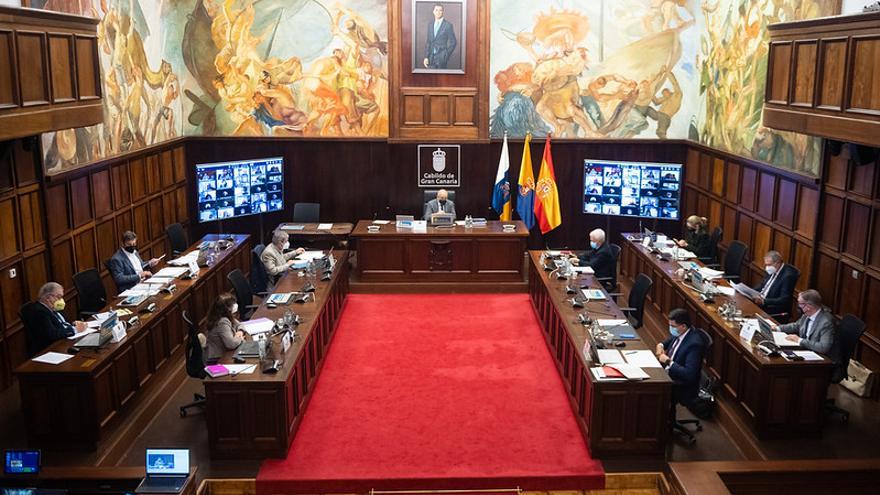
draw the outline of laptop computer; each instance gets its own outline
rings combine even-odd
[[[415,219],[413,215],[396,215],[396,226],[403,228],[413,228],[413,223]]]
[[[101,323],[98,332],[87,335],[76,342],[74,346],[78,348],[99,348],[103,346],[107,343],[112,340],[113,334],[113,330],[118,323],[117,313],[115,311],[110,314],[110,316]]]
[[[4,475],[8,476],[23,475],[38,475],[41,467],[41,450],[30,450],[6,449],[5,456]]]
[[[244,341],[239,345],[233,356],[245,358],[250,357],[259,357],[259,341]]]
[[[134,493],[180,493],[190,474],[189,449],[146,449],[146,475]]]

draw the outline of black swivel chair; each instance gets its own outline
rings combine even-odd
[[[231,284],[239,307],[239,315],[241,320],[245,321],[249,320],[254,311],[260,305],[253,305],[253,299],[254,293],[251,289],[250,283],[240,269],[233,269],[226,277]],[[262,297],[267,293],[260,293],[255,295]]]
[[[721,227],[716,227],[710,235],[710,239],[709,256],[698,258],[702,263],[709,265],[713,265],[718,263],[718,245],[723,235],[723,231]]]
[[[423,191],[423,209],[425,204],[434,199],[436,199],[437,193],[440,189],[428,189]],[[454,203],[456,195],[454,190],[447,190],[448,199]]]
[[[671,418],[671,427],[673,431],[681,434],[690,446],[696,442],[695,432],[702,431],[702,426],[699,419],[684,419],[680,420],[676,418],[676,404],[673,400],[670,418]],[[711,351],[713,343],[713,339],[705,330],[695,327],[694,330],[699,332],[704,341],[704,363],[706,357]],[[714,381],[705,370],[701,368],[700,389],[704,388],[704,384],[711,383]],[[696,430],[692,431],[685,426],[693,424]]]
[[[73,282],[78,294],[78,302],[80,318],[84,319],[97,313],[106,305],[107,301],[106,291],[100,276],[100,274],[96,268],[92,268],[78,273],[73,276]]]
[[[249,276],[250,285],[253,293],[263,293],[268,290],[269,282],[269,277],[261,260],[260,257],[266,246],[259,244],[251,250],[251,264]]]
[[[739,240],[732,241],[724,258],[723,268],[724,278],[736,282],[741,282],[741,273],[743,264],[748,251],[748,246]]]
[[[629,307],[620,308],[620,310],[625,312],[632,326],[636,329],[640,328],[643,324],[643,320],[645,300],[653,282],[647,275],[640,273],[637,277],[630,291],[627,303]]]
[[[185,368],[188,375],[193,378],[203,379],[207,376],[202,346],[197,327],[189,317],[186,310],[182,310],[182,317],[187,328],[188,333],[185,354]],[[193,401],[180,407],[180,417],[186,417],[189,409],[196,408],[203,409],[206,405],[206,396],[195,392]]]
[[[320,203],[308,203],[302,202],[300,203],[295,203],[293,210],[293,222],[300,223],[318,223],[320,215]]]
[[[166,227],[166,233],[173,256],[177,256],[183,253],[188,248],[189,244],[187,233],[180,223],[174,223]]]
[[[832,372],[831,382],[836,384],[843,380],[847,375],[849,362],[862,335],[865,331],[866,325],[862,320],[851,314],[847,314],[842,318],[837,326],[837,335],[840,354],[840,361]],[[849,416],[848,411],[836,406],[833,398],[829,398],[826,403],[826,411],[830,414],[840,414],[844,423],[848,422]]]

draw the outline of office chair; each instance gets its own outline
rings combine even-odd
[[[724,258],[723,270],[725,279],[731,280],[733,282],[740,282],[742,266],[748,251],[748,246],[739,240],[732,241]]]
[[[269,282],[269,277],[261,260],[260,257],[266,246],[259,244],[251,250],[251,264],[249,276],[250,285],[253,293],[263,293],[268,290]]]
[[[436,196],[439,189],[429,189],[423,191],[423,209],[425,204],[434,199],[436,199]],[[448,190],[447,188],[448,199],[454,203],[455,203],[455,197],[456,195],[454,190]]]
[[[248,321],[258,305],[253,304],[253,296],[255,295],[248,280],[240,269],[233,269],[226,277],[231,284],[239,307],[239,314],[241,321]],[[265,292],[256,294],[261,297],[266,296]]]
[[[303,203],[295,203],[293,210],[293,222],[300,223],[319,223],[320,205],[319,203]]]
[[[837,338],[839,339],[840,361],[832,372],[831,383],[840,383],[847,375],[849,362],[862,335],[865,331],[866,325],[862,320],[851,314],[847,314],[842,318],[837,326]],[[844,423],[848,423],[849,415],[848,411],[836,406],[833,398],[826,399],[825,409],[828,414],[840,414]]]
[[[619,258],[621,250],[620,246],[616,244],[610,243],[609,246],[615,262],[615,268],[611,277],[597,277],[596,280],[600,282],[616,303],[616,296],[622,295],[618,291],[618,284],[617,275],[619,264]]]
[[[718,261],[718,245],[723,235],[723,231],[721,227],[716,227],[710,235],[710,250],[709,255],[698,259],[705,264],[710,265],[715,265]]]
[[[188,375],[193,378],[204,379],[207,375],[205,369],[205,365],[203,351],[203,345],[197,327],[189,317],[187,311],[183,309],[182,317],[187,329],[188,334],[185,352],[185,368]],[[206,405],[206,396],[195,392],[193,401],[180,407],[180,417],[187,417],[188,409],[195,408],[203,409]]]
[[[700,419],[688,419],[678,420],[676,416],[676,402],[673,400],[671,415],[671,427],[674,432],[677,432],[684,436],[689,446],[693,445],[696,441],[695,433],[703,430]],[[694,327],[694,330],[699,332],[704,341],[703,358],[704,363],[706,358],[711,350],[713,343],[712,337],[703,329]],[[705,384],[712,382],[712,379],[704,369],[701,369],[700,378],[700,389],[703,389]],[[695,425],[693,431],[687,428],[686,425]]]
[[[167,226],[166,229],[166,233],[173,256],[178,256],[184,252],[189,245],[186,231],[180,223],[175,223]]]
[[[73,276],[73,282],[78,294],[78,302],[80,318],[83,320],[97,313],[106,306],[107,297],[105,288],[101,279],[99,271],[95,268],[91,268],[77,273]]]
[[[629,307],[618,308],[627,314],[627,318],[635,329],[640,328],[643,324],[644,306],[645,300],[653,282],[647,275],[640,273],[636,278],[635,282],[629,293],[628,301]]]

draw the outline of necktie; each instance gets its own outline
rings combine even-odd
[[[811,317],[807,319],[807,323],[806,327],[805,336],[806,340],[809,340],[812,330],[813,318]]]
[[[761,296],[765,297],[767,296],[772,285],[778,275],[779,271],[776,271],[768,280],[763,289],[761,292]]]
[[[680,336],[674,340],[670,347],[670,350],[668,354],[670,360],[667,366],[671,365],[673,358],[678,347],[681,339],[681,336]]]

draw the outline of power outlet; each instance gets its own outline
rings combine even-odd
[[[16,277],[17,275],[17,270],[14,268],[10,268],[8,272],[9,274],[9,278],[11,279]]]
[[[853,279],[859,279],[860,273],[856,270],[852,270],[851,275]]]

